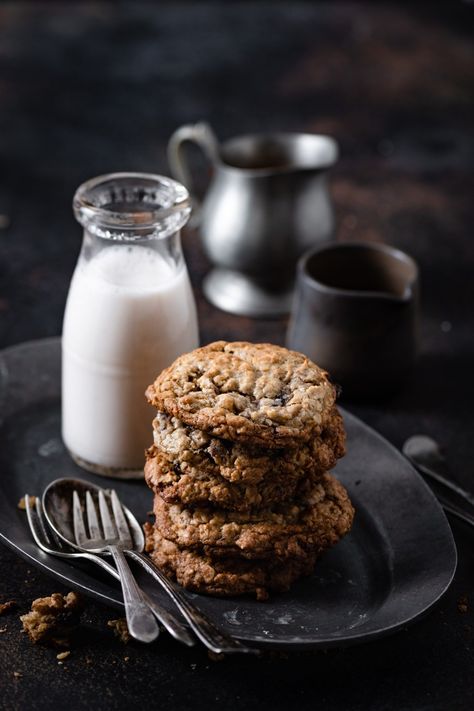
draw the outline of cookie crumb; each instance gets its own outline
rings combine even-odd
[[[0,616],[6,614],[7,614],[17,607],[17,605],[16,601],[12,600],[8,601],[4,602],[6,603],[0,603]]]
[[[14,671],[13,674],[13,675],[15,679],[19,679],[19,678],[23,677],[23,675],[22,673],[18,671]]]
[[[50,597],[39,598],[33,601],[30,612],[20,617],[24,629],[33,643],[40,643],[49,644],[56,647],[68,647],[70,643],[70,637],[79,623],[80,615],[84,606],[81,596],[74,592],[69,592],[68,594],[54,593]]]
[[[57,660],[61,661],[67,658],[71,654],[70,650],[68,650],[57,654],[56,656]]]
[[[469,601],[467,595],[462,595],[459,599],[457,605],[458,611],[462,614],[466,614],[469,610]]]
[[[154,528],[150,522],[145,522],[142,527],[144,532],[145,542],[145,546],[144,550],[148,553],[152,553],[154,549],[154,543],[153,539],[154,533]]]
[[[26,504],[25,497],[22,497],[19,501],[17,505],[17,508],[21,510],[26,510]],[[38,497],[33,496],[29,496],[30,502],[33,507],[37,506],[36,505],[36,498]]]
[[[108,620],[107,626],[113,629],[114,635],[118,637],[124,644],[128,643],[130,639],[130,634],[128,628],[127,623],[125,618],[120,618],[118,619]]]
[[[221,653],[216,653],[210,650],[208,650],[208,658],[215,662],[220,662],[224,660],[225,658],[225,654]]]
[[[131,657],[127,656],[125,658],[124,656],[124,661],[127,662],[131,659],[129,658]]]

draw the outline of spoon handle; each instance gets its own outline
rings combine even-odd
[[[122,588],[127,624],[131,636],[140,641],[148,643],[156,639],[159,634],[159,627],[150,609],[146,603],[142,593],[135,580],[124,555],[121,549],[113,545],[107,546],[113,558],[120,577]]]
[[[408,458],[418,471],[463,499],[472,506],[474,506],[474,495],[471,491],[466,490],[451,480],[445,459],[442,454],[436,441],[427,435],[422,434],[418,434],[410,437],[404,442],[402,450],[404,455]]]
[[[245,646],[237,640],[223,633],[196,607],[188,600],[185,596],[144,554],[131,550],[126,550],[127,555],[131,557],[153,576],[173,601],[196,635],[207,648],[216,653],[242,653],[259,654],[259,650]]]
[[[454,506],[453,504],[443,497],[438,495],[437,497],[443,508],[446,512],[452,515],[473,527],[474,527],[474,517],[468,513]]]
[[[424,474],[438,483],[457,494],[459,496],[472,506],[474,506],[474,495],[464,489],[453,482],[447,479],[430,467],[429,467],[424,464],[418,463],[412,460],[416,467]]]

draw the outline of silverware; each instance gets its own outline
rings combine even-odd
[[[102,489],[98,493],[98,500],[101,523],[99,524],[96,505],[89,490],[85,492],[85,504],[87,524],[87,531],[83,515],[84,500],[80,500],[78,492],[74,489],[72,502],[75,542],[79,549],[96,553],[110,552],[120,577],[128,629],[132,637],[144,642],[150,642],[157,638],[159,633],[159,628],[155,619],[145,601],[124,554],[124,550],[129,549],[134,545],[127,523],[116,494],[112,491],[111,500],[113,512],[113,519],[110,513],[108,504]]]
[[[207,648],[216,653],[239,653],[260,654],[259,650],[244,645],[237,640],[221,632],[182,592],[179,587],[173,584],[142,552],[144,548],[144,536],[140,525],[128,508],[123,507],[123,513],[132,538],[133,546],[122,550],[125,554],[138,562],[160,585],[173,601],[195,634]],[[74,531],[73,502],[73,490],[81,491],[84,499],[87,492],[98,499],[100,492],[104,495],[109,496],[108,492],[88,482],[72,479],[59,479],[52,482],[43,492],[43,506],[48,523],[63,540],[74,548],[78,548]],[[93,552],[102,554],[100,547]]]
[[[474,506],[474,495],[446,477],[448,471],[445,459],[442,455],[438,443],[427,435],[414,435],[406,440],[402,448],[404,454],[418,471],[450,492],[455,494],[471,506]],[[462,509],[445,496],[436,493],[437,498],[446,511],[474,527],[474,516]]]
[[[38,547],[46,553],[60,558],[71,559],[86,559],[100,567],[117,580],[120,579],[117,570],[103,558],[92,553],[77,551],[64,542],[48,524],[45,518],[40,498],[36,497],[34,505],[27,493],[25,499],[27,518],[32,535]],[[155,616],[172,637],[188,646],[193,646],[195,641],[183,625],[170,613],[150,597],[142,591],[146,602]]]
[[[436,494],[437,499],[441,504],[444,510],[454,516],[468,524],[474,527],[474,516],[459,508],[454,505],[444,497],[442,495]]]
[[[465,490],[446,477],[447,466],[438,444],[435,440],[425,435],[414,435],[406,440],[403,446],[403,452],[421,472],[435,481],[458,495],[471,505],[474,506],[474,494]]]

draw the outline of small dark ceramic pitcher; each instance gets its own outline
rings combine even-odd
[[[303,256],[298,265],[297,287],[287,337],[287,347],[303,352],[331,374],[332,380],[342,386],[344,395],[361,398],[387,394],[399,388],[407,377],[414,363],[417,349],[418,307],[418,269],[413,259],[399,250],[385,245],[366,243],[336,243],[315,249]]]

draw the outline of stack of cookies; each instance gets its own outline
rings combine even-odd
[[[144,477],[154,493],[155,526],[147,525],[147,549],[157,565],[187,589],[214,595],[253,594],[264,600],[270,591],[286,590],[296,579],[311,572],[320,553],[335,543],[350,529],[354,511],[344,487],[328,472],[344,453],[344,431],[341,417],[335,406],[335,390],[322,370],[303,355],[271,344],[231,343],[220,341],[179,357],[147,390],[148,401],[159,410],[153,423],[154,445],[148,450]]]

